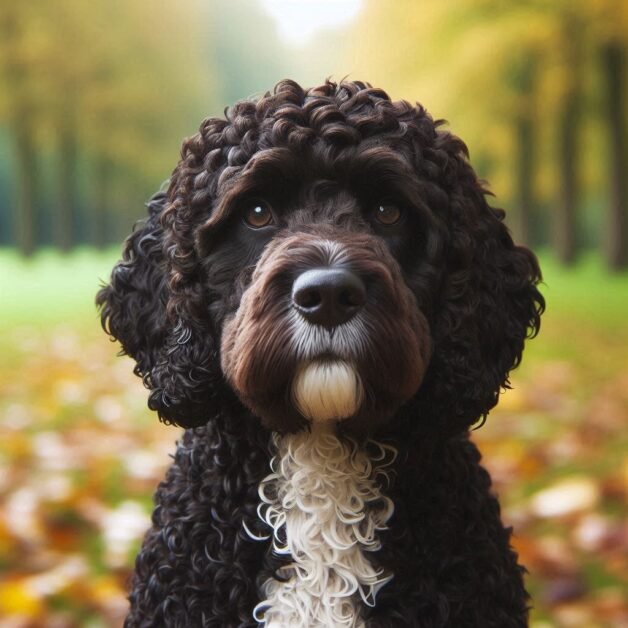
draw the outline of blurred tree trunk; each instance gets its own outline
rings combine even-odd
[[[69,251],[76,242],[76,209],[77,195],[76,191],[77,165],[77,133],[75,121],[70,113],[65,112],[58,126],[58,213],[55,223],[56,230],[55,241],[58,247],[65,252]]]
[[[517,220],[515,226],[515,234],[519,243],[524,244],[530,244],[531,221],[533,202],[532,184],[533,172],[533,138],[534,128],[532,119],[526,115],[520,115],[515,122],[515,129],[517,145],[516,166],[516,204],[518,209]]]
[[[112,210],[112,198],[111,191],[113,183],[114,166],[110,156],[103,154],[97,156],[94,169],[95,170],[94,183],[95,194],[93,224],[93,234],[91,240],[98,248],[103,248],[112,241],[112,230],[111,226],[112,218],[111,214]]]
[[[580,115],[579,96],[576,91],[570,89],[566,95],[560,111],[560,118],[558,122],[559,136],[559,196],[555,213],[555,223],[553,227],[553,244],[558,257],[561,262],[568,265],[573,263],[576,259],[577,205],[577,164],[578,126]]]
[[[12,143],[15,167],[15,200],[13,207],[14,242],[23,255],[30,255],[34,252],[36,243],[36,194],[38,178],[38,163],[33,121],[34,111],[28,88],[29,73],[27,64],[23,58],[23,51],[19,45],[24,33],[14,5],[10,5],[0,13],[0,37],[3,43],[3,54],[0,58],[0,75],[4,75],[6,85],[11,85],[12,90],[5,90],[3,97],[7,100],[6,104],[9,132],[12,137]]]
[[[566,16],[564,26],[564,49],[567,74],[567,82],[558,113],[559,117],[557,126],[559,135],[558,142],[559,196],[554,214],[555,218],[553,226],[553,245],[559,260],[566,265],[572,264],[576,259],[577,251],[577,225],[579,142],[581,112],[581,53],[580,46],[582,29],[574,16]]]
[[[35,219],[36,194],[38,174],[38,163],[36,149],[28,113],[25,107],[14,116],[12,124],[14,150],[16,169],[17,201],[15,205],[15,212],[14,223],[16,231],[15,236],[15,242],[22,254],[28,256],[32,255],[35,249],[35,234],[36,230]]]
[[[514,120],[515,146],[515,199],[518,210],[517,219],[514,228],[516,238],[520,243],[529,245],[531,241],[531,225],[534,206],[534,180],[535,127],[534,82],[536,67],[534,60],[526,60],[514,74],[520,96],[520,105]]]
[[[626,179],[627,174],[626,153],[626,111],[624,78],[626,55],[626,49],[618,42],[610,42],[602,48],[602,70],[607,98],[607,123],[609,144],[610,200],[609,213],[606,225],[606,235],[604,239],[604,251],[609,266],[615,271],[628,266],[628,231]]]

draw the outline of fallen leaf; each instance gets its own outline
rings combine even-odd
[[[539,517],[546,518],[563,517],[594,508],[598,503],[600,496],[599,488],[591,478],[584,476],[574,476],[562,480],[538,492],[531,497],[530,502],[531,511]]]

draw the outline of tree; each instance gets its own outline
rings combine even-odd
[[[558,187],[558,196],[555,209],[554,234],[554,248],[560,261],[567,265],[575,262],[577,251],[578,200],[580,187],[579,183],[580,143],[583,93],[582,95],[583,45],[584,27],[581,16],[572,10],[573,5],[567,5],[564,10],[560,40],[563,68],[563,86],[557,109],[557,157],[559,182]]]
[[[0,126],[7,126],[11,142],[14,177],[16,240],[24,253],[31,254],[36,244],[37,199],[41,184],[38,167],[44,160],[51,172],[41,196],[47,201],[43,209],[55,214],[45,221],[53,227],[55,243],[66,251],[86,236],[86,227],[95,221],[104,227],[92,230],[92,239],[103,244],[113,229],[109,217],[118,216],[124,223],[124,233],[143,212],[143,201],[162,183],[174,166],[182,137],[195,131],[201,118],[217,106],[210,94],[213,64],[205,42],[211,15],[203,0],[161,4],[158,11],[150,0],[96,0],[90,3],[68,0],[60,5],[49,0],[33,0],[27,3],[0,4]],[[90,169],[78,166],[86,159],[95,166]],[[127,199],[115,192],[125,186]],[[125,213],[108,203],[126,207]]]
[[[0,115],[7,120],[15,170],[16,190],[13,216],[14,238],[23,255],[31,255],[35,248],[36,218],[36,202],[39,185],[39,166],[37,154],[37,108],[38,96],[36,88],[37,65],[40,58],[41,48],[37,32],[33,33],[31,28],[37,21],[38,2],[34,1],[26,7],[12,3],[5,3],[0,8],[0,83],[11,88],[1,90]]]
[[[605,85],[606,97],[609,158],[610,190],[609,208],[604,245],[605,253],[609,265],[614,271],[628,266],[628,211],[626,178],[628,174],[626,166],[626,100],[625,93],[626,51],[620,42],[607,42],[601,49],[601,62]]]

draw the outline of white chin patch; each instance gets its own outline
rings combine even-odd
[[[312,361],[301,366],[293,380],[292,389],[293,402],[300,413],[306,418],[315,422],[343,419],[352,416],[357,412],[363,401],[364,391],[360,377],[352,365],[342,360],[333,361]]]

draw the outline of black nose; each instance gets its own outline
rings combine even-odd
[[[366,288],[362,280],[355,274],[345,269],[319,268],[306,271],[298,276],[293,285],[292,294],[292,299],[294,306],[309,322],[327,327],[334,327],[351,319],[364,304],[366,299]]]

